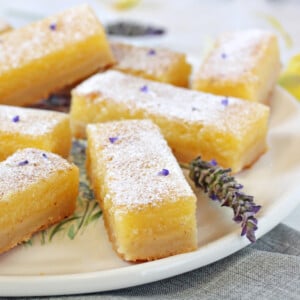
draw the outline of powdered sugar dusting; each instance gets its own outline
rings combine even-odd
[[[164,201],[175,201],[182,197],[193,197],[193,193],[190,187],[186,181],[179,166],[170,149],[160,133],[158,127],[149,120],[133,121],[125,121],[88,125],[88,139],[92,140],[94,145],[92,151],[99,151],[98,161],[99,167],[105,170],[105,178],[103,184],[110,193],[105,195],[105,199],[110,198],[114,205],[127,209],[139,207],[141,209],[150,205],[155,206]],[[107,138],[112,135],[120,137],[116,143],[111,144]],[[169,173],[168,176],[159,176],[158,173],[163,169],[168,169]]]
[[[248,82],[254,82],[259,80],[253,71],[255,67],[263,58],[266,53],[265,51],[274,35],[269,32],[261,30],[250,30],[224,34],[216,41],[215,46],[204,61],[197,75],[195,80],[199,79],[204,80],[211,80],[241,82],[241,81]]]
[[[19,29],[1,35],[0,52],[0,75],[11,69],[20,67],[31,61],[36,60],[51,54],[62,50],[66,47],[69,47],[94,35],[103,29],[102,28],[96,17],[89,8],[88,6],[83,5],[78,7],[72,8],[67,11]],[[51,30],[51,25],[55,24],[55,30]]]
[[[0,105],[0,133],[4,133],[31,135],[35,136],[42,135],[49,133],[61,122],[69,118],[67,114],[59,112],[41,110],[35,109],[16,107],[10,106]]]
[[[7,201],[9,196],[14,193],[27,189],[30,185],[35,184],[42,180],[44,180],[51,176],[56,172],[70,169],[72,166],[69,162],[55,154],[32,148],[27,148],[16,152],[16,153],[0,163],[0,201]]]
[[[138,73],[142,73],[151,77],[161,77],[170,72],[172,68],[185,58],[184,54],[172,51],[167,49],[161,48],[160,49],[156,48],[155,50],[151,48],[133,46],[128,44],[124,44],[116,42],[111,42],[111,48],[114,55],[118,63],[113,67],[118,70],[129,71]]]
[[[128,75],[115,71],[107,71],[107,72],[95,75],[81,84],[72,92],[73,96],[83,96],[89,99],[89,95],[93,95],[92,100],[88,100],[96,103],[100,105],[109,99],[110,103],[114,103],[117,106],[121,104],[126,107],[133,117],[138,113],[139,117],[149,118],[155,121],[158,118],[168,119],[171,121],[180,122],[188,126],[199,126],[199,131],[204,126],[210,126],[219,132],[224,132],[238,136],[245,133],[245,128],[251,128],[253,120],[256,120],[265,115],[268,108],[263,105],[229,97],[227,106],[222,105],[222,100],[224,97],[189,90]],[[149,92],[145,93],[140,92],[140,87],[147,85]]]

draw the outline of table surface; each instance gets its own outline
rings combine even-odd
[[[221,32],[238,29],[257,28],[263,28],[272,30],[278,35],[283,66],[291,56],[300,52],[300,30],[299,21],[300,1],[294,0],[254,0],[250,1],[236,0],[229,1],[221,0],[200,1],[196,0],[176,1],[166,0],[162,1],[156,0],[144,0],[132,9],[121,11],[115,10],[113,6],[114,0],[83,1],[91,5],[99,17],[103,24],[115,20],[133,20],[149,24],[159,25],[167,29],[168,33],[164,36],[155,38],[132,38],[130,41],[136,44],[167,47],[179,51],[188,53],[191,61],[196,67],[216,36]],[[77,0],[69,1],[47,0],[39,1],[32,0],[22,1],[18,0],[10,1],[0,0],[0,18],[4,18],[15,27],[18,27],[56,12],[81,3]],[[283,223],[300,231],[300,205]]]

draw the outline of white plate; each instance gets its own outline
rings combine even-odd
[[[41,233],[33,238],[33,245],[22,245],[0,256],[0,296],[27,296],[42,295],[75,294],[118,289],[156,281],[189,271],[209,264],[229,255],[248,245],[248,241],[240,236],[240,227],[231,221],[232,213],[229,208],[220,208],[216,202],[201,198],[198,204],[199,249],[196,251],[151,262],[136,264],[125,263],[113,252],[107,238],[101,218],[85,227],[74,239],[70,240],[63,231],[55,235],[52,241],[41,245]],[[259,214],[259,228],[257,232],[258,238],[270,230],[288,215],[300,203],[300,191],[298,182],[300,177],[300,105],[287,93],[278,87],[272,99],[269,139],[269,151],[259,159],[253,167],[240,173],[237,178],[245,187],[247,193],[254,195],[257,203],[264,206]]]

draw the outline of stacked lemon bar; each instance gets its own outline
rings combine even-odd
[[[111,48],[117,63],[112,67],[116,70],[133,75],[161,82],[169,83],[177,86],[186,87],[189,85],[189,79],[191,71],[191,65],[187,62],[185,54],[162,48],[153,48],[137,46],[116,42],[110,42]]]
[[[220,95],[232,96],[256,102],[268,103],[272,92],[279,76],[280,68],[280,62],[278,44],[276,36],[268,31],[258,30],[249,30],[245,31],[240,31],[222,34],[216,41],[214,46],[202,63],[193,81],[193,89]]]

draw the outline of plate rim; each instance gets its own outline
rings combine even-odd
[[[41,296],[68,295],[109,291],[146,284],[169,278],[209,265],[237,252],[250,244],[248,240],[239,236],[239,227],[237,229],[203,246],[192,252],[177,255],[149,262],[121,267],[112,269],[71,274],[43,275],[0,275],[0,296]],[[300,192],[295,183],[292,187],[288,189],[279,198],[259,219],[259,228],[256,235],[258,239],[271,230],[290,214],[300,203],[299,196]],[[292,105],[300,112],[300,107],[294,97],[280,87],[275,87],[279,92],[290,99]],[[214,250],[214,255],[210,255],[210,249]]]

